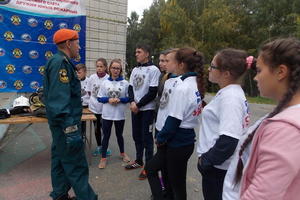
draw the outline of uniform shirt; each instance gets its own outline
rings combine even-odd
[[[219,90],[215,97],[207,104],[203,110],[202,117],[202,125],[200,126],[199,141],[197,149],[198,155],[199,157],[206,152],[215,145],[217,139],[222,135],[228,136],[239,140],[240,138],[245,132],[249,123],[249,115],[248,104],[243,90],[240,85],[235,84],[231,84]],[[215,165],[215,167],[220,169],[227,170],[231,160],[231,156],[230,158],[220,165]]]
[[[102,108],[103,104],[99,102],[98,103],[97,97],[101,87],[102,87],[102,82],[107,79],[108,79],[109,75],[107,73],[104,77],[100,78],[99,77],[97,74],[92,74],[89,79],[89,81],[87,87],[87,91],[91,93],[89,104],[89,110],[96,114],[102,114]]]
[[[183,80],[184,75],[177,80],[181,80],[180,84],[179,82],[173,93],[172,96],[172,100],[170,103],[169,113],[168,115],[177,119],[181,120],[180,128],[189,129],[193,129],[199,125],[199,119],[201,112],[202,108],[201,104],[202,102],[200,94],[197,87],[196,76],[192,76],[188,77]]]
[[[159,104],[159,108],[157,116],[156,124],[156,128],[159,132],[163,127],[165,122],[168,116],[169,108],[170,106],[171,96],[174,91],[175,88],[179,82],[182,83],[182,82],[180,79],[180,77],[172,77],[165,81],[164,88],[162,92],[162,93]]]
[[[239,153],[241,145],[242,145],[248,136],[250,134],[256,129],[267,116],[266,114],[265,116],[261,118],[257,121],[250,127],[248,128],[247,133],[242,136],[238,145],[237,151],[236,151],[230,164],[225,177],[223,187],[222,200],[239,200],[240,183],[235,183],[235,178],[237,167],[237,166],[239,159]],[[245,166],[247,161],[249,157],[251,145],[250,143],[244,150],[241,158],[244,165]]]
[[[62,51],[57,51],[59,52],[49,59],[45,67],[45,73],[43,86],[44,88],[44,94],[46,110],[46,113],[48,120],[49,125],[59,127],[63,129],[70,126],[79,124],[81,120],[82,112],[81,98],[80,91],[80,82],[75,71],[75,67],[66,55]],[[53,140],[55,143],[56,139],[54,136]]]
[[[137,103],[148,93],[149,89],[149,87],[158,87],[159,81],[160,72],[158,68],[154,65],[149,65],[151,66],[143,66],[135,67],[132,72],[130,78],[130,84],[133,88],[134,97],[134,101]],[[146,105],[138,109],[142,111],[149,110],[154,110],[155,108],[155,102],[153,99],[151,102]]]
[[[103,81],[102,84],[98,97],[101,98],[105,97],[110,98],[128,98],[128,88],[129,84],[128,81],[124,80],[123,78],[119,78],[113,81],[110,77],[109,79]],[[125,118],[125,110],[127,106],[126,103],[121,102],[116,105],[113,105],[107,102],[103,104],[102,117],[103,119],[110,120],[124,120]]]
[[[84,77],[86,78],[80,81],[81,85],[81,95],[82,105],[84,106],[88,106],[90,97],[87,91],[87,86],[89,78],[88,77]]]
[[[157,142],[161,144],[166,143],[171,147],[179,147],[189,145],[194,143],[195,139],[195,133],[194,128],[199,125],[199,119],[202,109],[201,102],[202,104],[201,95],[198,90],[196,80],[196,73],[187,73],[177,79],[178,81],[177,85],[174,90],[169,100],[168,112],[167,114],[168,116],[161,131],[158,132],[157,137]],[[180,122],[179,127],[175,127],[176,131],[174,128],[174,120]]]

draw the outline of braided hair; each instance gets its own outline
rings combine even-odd
[[[266,118],[271,118],[283,110],[291,100],[300,87],[300,41],[295,38],[281,38],[267,43],[263,45],[260,52],[260,56],[265,64],[269,66],[271,71],[275,69],[282,64],[287,66],[290,72],[288,79],[288,89],[281,100],[275,108]],[[235,184],[239,183],[241,179],[244,166],[242,161],[241,157],[245,149],[251,142],[259,126],[249,135],[241,146],[239,153],[239,159],[235,179]]]

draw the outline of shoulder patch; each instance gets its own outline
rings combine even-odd
[[[69,76],[68,78],[66,69],[61,69],[59,72],[59,80],[63,83],[69,83]]]

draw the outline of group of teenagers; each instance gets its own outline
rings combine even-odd
[[[213,58],[208,69],[208,80],[212,83],[218,84],[220,89],[207,105],[203,100],[205,92],[204,63],[204,58],[202,53],[192,48],[179,48],[169,49],[161,52],[159,59],[159,69],[150,61],[150,48],[146,45],[137,45],[135,54],[138,65],[132,71],[128,83],[122,76],[122,62],[117,59],[112,60],[108,68],[106,60],[101,58],[97,60],[96,65],[97,72],[90,77],[88,81],[80,76],[81,67],[77,67],[78,76],[81,80],[84,97],[89,97],[88,108],[97,115],[97,121],[96,136],[98,145],[96,152],[100,149],[102,156],[99,165],[100,169],[106,168],[108,144],[111,133],[112,124],[114,123],[121,157],[127,163],[125,170],[142,168],[139,179],[148,179],[152,194],[151,198],[155,200],[171,199],[180,200],[187,199],[186,185],[187,163],[193,152],[196,135],[194,129],[199,127],[199,138],[197,144],[198,163],[197,167],[202,176],[202,192],[205,200],[264,199],[297,199],[300,195],[297,186],[300,181],[300,129],[300,42],[293,38],[284,38],[265,43],[261,48],[257,59],[242,50],[229,48],[218,51]],[[248,70],[255,70],[257,74],[254,79],[262,96],[275,100],[278,104],[273,111],[260,119],[250,127],[250,114],[247,100],[242,87],[243,78]],[[132,114],[132,135],[136,149],[136,156],[132,162],[124,150],[123,132],[127,102]],[[102,147],[100,141],[101,125],[103,132]],[[154,155],[154,144],[156,144],[156,152]],[[154,139],[152,132],[155,128]],[[145,163],[143,158],[145,153]]]
[[[121,158],[126,162],[125,170],[142,169],[138,179],[148,179],[152,195],[151,200],[187,200],[186,184],[187,164],[193,152],[196,137],[195,128],[199,128],[199,138],[197,142],[198,169],[202,177],[202,191],[205,200],[250,200],[254,199],[299,200],[300,167],[300,41],[294,38],[282,38],[264,43],[259,50],[258,57],[248,56],[244,50],[228,48],[216,52],[208,69],[208,80],[218,85],[220,89],[207,105],[203,100],[205,92],[204,58],[202,53],[192,48],[178,48],[166,50],[160,54],[159,63],[160,69],[150,61],[150,48],[146,45],[137,45],[135,54],[138,65],[132,71],[128,82],[122,77],[122,62],[118,59],[113,59],[108,67],[105,59],[97,59],[96,64],[96,72],[87,79],[84,75],[85,67],[79,65],[75,68],[70,59],[78,56],[80,50],[78,32],[67,29],[61,29],[54,34],[53,40],[58,48],[58,52],[47,62],[44,80],[44,89],[47,117],[53,140],[51,148],[51,177],[53,190],[50,195],[55,200],[70,200],[75,198],[69,197],[68,192],[72,186],[77,199],[97,200],[97,196],[88,182],[88,168],[83,145],[80,119],[83,106],[87,106],[97,116],[96,129],[97,149],[102,155],[98,167],[104,169],[107,165],[108,144],[113,123],[114,124]],[[249,127],[250,121],[248,103],[241,85],[243,78],[248,70],[256,70],[255,80],[261,95],[277,102],[275,109]],[[127,103],[131,111],[132,133],[136,152],[135,159],[131,160],[124,150],[123,132]],[[157,147],[154,155],[154,143]],[[102,127],[103,140],[100,136]],[[154,137],[152,133],[155,128]]]

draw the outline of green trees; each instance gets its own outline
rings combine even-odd
[[[127,54],[128,72],[135,65],[134,48],[137,42],[145,42],[152,46],[153,50],[153,55],[157,58],[160,51],[172,47],[191,46],[202,51],[205,55],[207,64],[211,61],[212,57],[217,50],[228,47],[239,48],[246,50],[251,55],[257,56],[257,50],[259,46],[263,41],[277,37],[284,37],[289,36],[300,37],[300,0],[196,0],[154,0],[150,8],[144,11],[143,15],[139,21],[136,13],[132,13],[131,17],[128,18],[127,41]],[[246,78],[245,88],[247,93],[251,95],[257,95],[254,82],[251,80],[254,74],[250,74]]]

